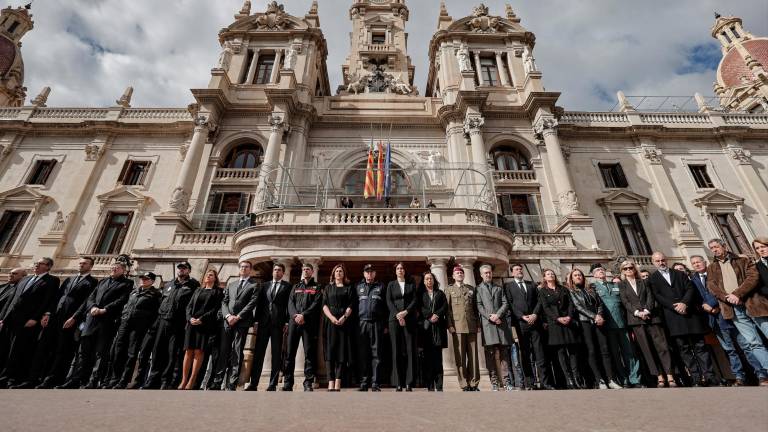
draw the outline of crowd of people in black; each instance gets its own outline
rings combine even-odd
[[[304,391],[313,391],[317,383],[319,342],[322,346],[329,392],[354,384],[360,391],[379,391],[387,383],[398,391],[411,391],[418,385],[432,391],[443,391],[443,351],[451,344],[460,388],[465,391],[477,391],[480,383],[479,340],[483,347],[492,390],[666,387],[768,384],[768,239],[758,237],[753,243],[755,259],[731,254],[722,240],[714,239],[707,244],[714,258],[708,265],[705,256],[690,257],[691,271],[683,262],[670,265],[659,251],[651,257],[656,271],[649,273],[630,260],[621,263],[619,275],[611,275],[602,264],[593,264],[588,275],[574,268],[561,283],[555,270],[543,269],[538,283],[523,279],[523,265],[511,265],[511,280],[503,285],[495,283],[491,265],[479,266],[480,281],[475,287],[465,283],[464,267],[455,266],[450,285],[443,287],[430,270],[413,279],[402,262],[395,265],[395,279],[386,284],[377,281],[373,264],[363,266],[363,280],[351,284],[344,263],[333,266],[328,283],[318,284],[311,264],[303,263],[298,284],[287,283],[283,264],[274,264],[270,281],[262,282],[252,277],[253,267],[247,260],[239,263],[239,276],[222,287],[216,269],[205,270],[201,283],[190,276],[191,266],[187,261],[176,265],[176,277],[156,288],[157,275],[149,271],[138,276],[136,285],[128,276],[130,257],[117,257],[108,277],[98,280],[91,276],[94,259],[82,257],[78,273],[61,281],[50,273],[54,263],[50,258],[38,259],[30,276],[24,269],[12,269],[7,284],[0,286],[0,388],[237,390],[249,331],[254,330],[253,364],[244,391],[258,390],[267,348],[271,348],[271,371],[266,391],[292,391],[299,345],[304,347]],[[721,347],[729,360],[720,363],[713,354],[713,343]]]

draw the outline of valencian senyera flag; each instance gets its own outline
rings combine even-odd
[[[384,154],[382,142],[378,142],[378,152],[377,173],[376,192],[376,196],[377,200],[382,200],[384,195],[385,183],[384,160]]]
[[[373,165],[374,161],[373,148],[373,139],[369,148],[368,155],[367,166],[365,175],[364,194],[364,198],[367,199],[375,195],[374,180],[374,170]]]
[[[392,142],[388,141],[386,151],[384,170],[385,170],[384,191],[384,197],[388,199],[391,195],[392,182],[391,173],[391,143]]]

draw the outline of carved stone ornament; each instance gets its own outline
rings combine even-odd
[[[747,165],[751,164],[751,152],[740,147],[734,146],[730,146],[726,148],[727,154],[733,159],[737,161],[740,165]]]
[[[212,124],[211,119],[209,114],[202,113],[198,113],[196,117],[194,122],[195,126],[200,127],[207,128],[211,128]]]
[[[360,93],[393,93],[403,95],[418,95],[418,91],[400,78],[386,72],[383,66],[373,64],[369,73],[358,74],[356,73],[347,76],[348,80],[346,91],[356,95]]]
[[[522,56],[523,60],[524,70],[526,74],[533,72],[537,72],[538,70],[535,62],[535,58],[533,56],[532,51],[529,46],[526,45],[523,50]]]
[[[481,116],[470,116],[465,119],[464,126],[464,133],[470,135],[480,133],[480,129],[484,126],[484,118]]]
[[[255,19],[257,30],[268,30],[272,31],[283,30],[290,27],[290,21],[287,14],[285,12],[284,5],[280,4],[273,0],[268,6],[266,12],[262,15]]]
[[[471,63],[470,55],[467,45],[462,43],[457,51],[456,55],[459,65],[460,72],[469,72],[473,71]]]
[[[185,159],[190,147],[190,143],[186,142],[179,147],[179,160],[183,162]]]
[[[36,107],[46,107],[46,104],[51,91],[51,87],[45,86],[41,91],[31,102],[32,105]]]
[[[87,144],[84,149],[86,154],[85,161],[95,161],[99,159],[103,153],[103,145],[93,144]]]
[[[178,213],[186,213],[189,205],[189,193],[185,191],[182,187],[179,186],[174,189],[169,204],[170,209]]]
[[[579,213],[579,203],[578,198],[574,190],[570,190],[568,191],[562,192],[558,195],[559,205],[562,214],[567,216],[568,215]]]
[[[537,136],[541,139],[546,135],[550,133],[556,133],[559,125],[558,121],[552,117],[547,117],[539,120],[534,127],[534,131]]]
[[[223,45],[223,49],[221,53],[216,67],[225,71],[228,71],[230,67],[232,57],[234,53],[231,42],[226,40]]]
[[[478,197],[475,203],[475,209],[486,211],[490,212],[495,213],[496,209],[496,200],[494,196],[489,189],[485,188]]]
[[[62,211],[57,211],[56,214],[55,218],[50,229],[50,231],[55,232],[59,232],[63,231],[65,227],[66,221],[63,215]]]
[[[249,16],[251,12],[251,1],[249,0],[245,0],[243,5],[240,11],[239,12],[240,15]]]
[[[292,46],[287,50],[284,62],[284,69],[289,70],[293,70],[295,67],[298,55],[296,48]]]
[[[268,122],[271,127],[273,132],[277,132],[283,129],[285,125],[285,115],[282,113],[271,113],[268,119]]]
[[[116,101],[117,105],[122,107],[125,108],[130,108],[131,106],[131,101],[134,90],[132,86],[128,86],[120,98]]]
[[[470,31],[481,33],[494,33],[501,30],[502,28],[500,17],[493,17],[488,15],[489,11],[488,7],[481,3],[481,4],[473,9],[473,18],[466,24]]]
[[[662,157],[662,152],[655,147],[643,147],[641,151],[642,151],[643,157],[648,160],[653,164],[661,164],[662,162],[661,155]]]

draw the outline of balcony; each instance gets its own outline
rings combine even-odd
[[[512,171],[493,171],[493,178],[496,186],[523,184],[531,184],[536,183],[536,173],[532,170],[516,170]]]
[[[531,215],[518,214],[514,215],[507,215],[499,217],[498,226],[503,229],[515,234],[520,234],[543,233],[548,232],[556,226],[560,219],[558,216],[548,215]]]
[[[259,172],[259,168],[249,169],[225,168],[217,167],[213,176],[213,184],[236,184],[251,183],[255,184],[258,180]]]
[[[397,51],[396,46],[391,44],[364,44],[361,49],[361,53],[393,53]]]
[[[246,214],[228,213],[224,214],[194,214],[191,219],[193,229],[198,232],[213,233],[233,233],[250,225],[250,220],[251,216]]]

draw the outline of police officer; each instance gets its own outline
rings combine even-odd
[[[156,328],[150,370],[143,388],[175,389],[180,379],[181,361],[186,323],[186,308],[195,290],[199,288],[200,284],[196,279],[190,277],[191,266],[189,262],[184,261],[177,265],[177,277],[163,285],[162,293],[163,297],[159,309],[159,316],[155,324]]]
[[[367,391],[370,383],[372,391],[380,391],[379,383],[380,373],[380,360],[387,316],[384,285],[376,280],[376,272],[372,264],[365,264],[364,269],[364,279],[356,287],[356,292],[358,299],[359,320],[358,337],[360,384],[359,391]]]
[[[284,372],[284,384],[283,391],[292,391],[294,380],[295,359],[298,349],[299,342],[303,341],[305,357],[304,372],[305,377],[303,385],[304,391],[313,391],[313,386],[317,353],[316,349],[319,330],[319,313],[322,296],[313,276],[314,269],[311,263],[305,263],[302,267],[302,280],[294,286],[289,296],[288,309],[289,314],[288,351]]]
[[[139,276],[139,285],[132,291],[126,304],[122,311],[121,322],[112,350],[112,355],[110,379],[105,388],[124,389],[132,377],[139,349],[147,332],[157,318],[162,294],[153,285],[156,280],[156,275],[150,271]]]

